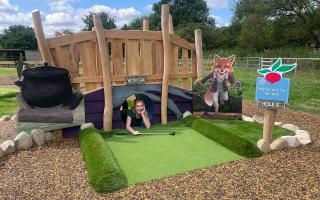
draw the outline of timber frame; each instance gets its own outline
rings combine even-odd
[[[102,27],[101,20],[98,16],[94,16],[94,26],[93,30],[66,35],[56,32],[55,37],[46,39],[44,33],[39,11],[34,11],[32,14],[34,26],[39,47],[44,61],[53,66],[66,68],[71,73],[73,87],[87,93],[101,87],[104,88],[105,101],[104,116],[104,131],[112,131],[112,86],[125,85],[128,77],[137,76],[144,76],[146,84],[162,84],[161,103],[161,120],[163,124],[167,124],[168,89],[169,85],[191,91],[192,85],[196,78],[203,76],[203,63],[201,29],[195,30],[195,43],[191,43],[174,35],[172,17],[169,13],[169,4],[162,5],[161,24],[162,31],[149,31],[149,22],[143,19],[143,30],[126,31],[124,30],[107,30]]]

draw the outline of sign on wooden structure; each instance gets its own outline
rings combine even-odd
[[[277,110],[284,109],[286,104],[288,104],[289,93],[290,85],[290,79],[286,78],[283,78],[283,74],[291,71],[296,68],[297,64],[283,64],[280,57],[273,65],[268,68],[260,69],[259,68],[258,73],[264,77],[257,77],[256,82],[256,97],[257,103],[259,108],[265,108],[264,124],[263,131],[263,138],[264,146],[270,147],[269,146],[272,139],[272,131],[276,118]],[[266,154],[266,152],[270,151],[270,148],[265,148],[264,150]]]
[[[144,76],[129,76],[131,77],[126,77],[126,83],[129,84],[138,84],[145,83],[146,81],[146,77]]]

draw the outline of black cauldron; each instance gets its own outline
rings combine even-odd
[[[16,85],[20,87],[22,95],[24,99],[30,106],[43,107],[51,107],[59,105],[64,103],[71,97],[72,93],[72,87],[68,70],[61,68],[52,67],[45,63],[44,66],[33,68],[26,69],[22,73],[23,81],[17,81]]]

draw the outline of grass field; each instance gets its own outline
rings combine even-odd
[[[291,72],[283,76],[291,79],[289,102],[288,106],[292,109],[296,109],[320,115],[320,70],[302,70],[295,73]],[[255,84],[257,75],[258,75],[255,69],[236,68],[235,73],[236,77],[241,83],[243,91],[244,99],[255,101]]]
[[[4,75],[17,74],[17,72],[16,68],[0,68],[0,75]]]
[[[140,183],[145,181],[159,178],[196,169],[215,165],[235,160],[243,159],[242,157],[209,139],[192,129],[180,123],[171,123],[166,127],[161,125],[157,125],[151,128],[148,132],[162,132],[175,131],[178,133],[174,136],[166,135],[148,136],[116,135],[105,139],[107,144],[110,148],[118,161],[120,166],[126,175],[128,180],[128,184]],[[141,130],[141,132],[145,132],[148,130]]]
[[[16,113],[18,109],[18,104],[15,98],[17,90],[18,89],[8,88],[1,88],[0,86],[0,116],[5,115],[12,115]]]
[[[246,122],[241,120],[210,120],[210,122],[235,134],[249,141],[255,145],[258,140],[262,138],[263,128],[262,124]],[[288,135],[294,135],[294,132],[279,127],[275,127],[272,134],[273,138],[274,139],[275,139],[281,136]]]

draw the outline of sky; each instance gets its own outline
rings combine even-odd
[[[106,11],[116,18],[116,25],[121,28],[124,24],[128,24],[133,19],[137,17],[150,14],[152,10],[152,4],[159,1],[157,0],[77,0],[4,0],[0,0],[0,33],[9,26],[15,24],[20,24],[30,26],[32,26],[32,19],[31,15],[32,11],[37,10],[41,11],[41,16],[45,33],[48,36],[52,36],[55,31],[61,31],[67,28],[75,32],[79,31],[84,25],[81,19],[90,11]],[[232,10],[232,5],[234,4],[234,0],[206,0],[210,9],[210,15],[216,19],[217,26],[225,26],[229,24],[233,13]]]

